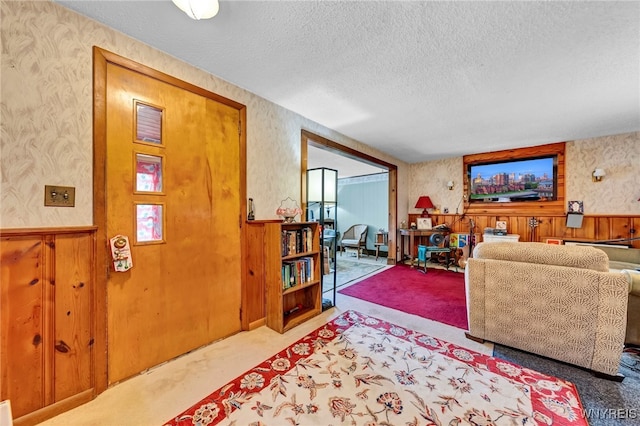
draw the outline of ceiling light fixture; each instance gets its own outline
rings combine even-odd
[[[209,19],[215,16],[219,10],[219,4],[218,0],[172,0],[174,4],[191,18],[195,20],[205,19]]]

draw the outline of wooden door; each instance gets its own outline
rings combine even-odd
[[[110,272],[107,285],[108,383],[114,383],[153,366],[240,330],[241,278],[241,187],[239,127],[240,117],[237,109],[198,94],[117,65],[108,63],[106,90],[106,230],[108,239],[120,234],[129,237],[133,267],[125,272]]]

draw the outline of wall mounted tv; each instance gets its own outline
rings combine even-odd
[[[467,164],[467,172],[469,195],[469,202],[474,203],[489,203],[535,201],[557,201],[557,155],[523,159]]]

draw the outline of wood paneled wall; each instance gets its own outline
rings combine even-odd
[[[455,215],[438,214],[431,216],[434,225],[445,223],[449,225],[454,232],[469,233],[471,220],[475,223],[475,233],[483,234],[484,228],[494,228],[497,221],[506,221],[508,233],[520,235],[520,241],[544,242],[544,238],[558,238],[563,240],[586,241],[592,242],[625,239],[640,238],[640,215],[584,215],[581,228],[566,228],[566,215],[479,215],[475,214]],[[640,248],[640,239],[624,242],[635,248]],[[409,214],[409,223],[415,222],[419,214]],[[536,226],[531,226],[532,219],[535,220]]]
[[[94,398],[94,365],[95,269],[95,228],[86,228],[0,230],[0,282],[1,327],[0,331],[1,353],[0,400],[10,399],[15,424],[35,424]]]
[[[246,264],[244,280],[245,280],[245,289],[243,303],[242,326],[243,330],[251,330],[263,325],[266,323],[266,275],[267,271],[264,257],[265,243],[266,224],[271,223],[281,222],[281,220],[254,220],[246,222],[246,238],[245,242]]]

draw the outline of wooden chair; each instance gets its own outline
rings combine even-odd
[[[353,225],[344,232],[340,241],[341,255],[348,248],[356,248],[357,256],[359,259],[361,250],[366,249],[366,241],[367,235],[368,225],[362,224]]]

